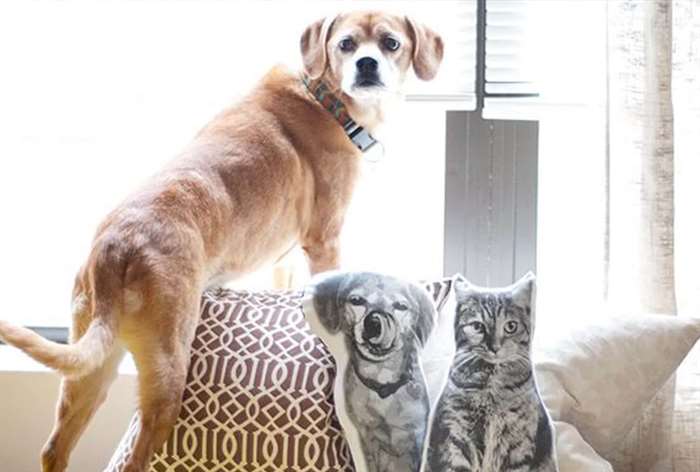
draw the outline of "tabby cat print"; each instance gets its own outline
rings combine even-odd
[[[537,389],[531,359],[531,344],[534,326],[533,305],[535,278],[530,273],[514,284],[505,288],[489,289],[478,287],[465,281],[456,281],[454,287],[457,299],[457,307],[454,321],[456,350],[447,381],[433,413],[426,453],[424,472],[550,472],[558,470],[554,451],[552,426]]]

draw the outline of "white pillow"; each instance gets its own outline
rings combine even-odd
[[[611,464],[601,457],[581,436],[577,429],[573,426],[567,423],[554,420],[553,423],[555,431],[557,458],[560,472],[614,472]]]
[[[700,336],[700,320],[664,315],[635,315],[598,320],[572,329],[568,333],[546,344],[548,347],[535,352],[536,371],[542,397],[553,419],[573,425],[581,435],[599,454],[606,456],[617,448],[639,418],[649,402],[675,371]]]

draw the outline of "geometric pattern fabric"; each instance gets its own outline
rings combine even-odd
[[[149,472],[354,472],[351,455],[336,415],[333,400],[335,369],[333,360],[323,344],[310,330],[301,310],[302,293],[297,291],[269,292],[236,291],[218,288],[204,292],[201,307],[201,318],[192,347],[192,357],[180,416],[170,438],[152,460]],[[139,425],[137,413],[104,472],[120,472],[133,447]],[[450,279],[425,285],[440,308],[450,289]]]

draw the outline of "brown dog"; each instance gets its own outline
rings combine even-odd
[[[432,79],[442,59],[442,41],[435,33],[407,18],[373,12],[344,14],[309,25],[300,41],[306,77],[280,68],[273,69],[245,100],[215,117],[180,156],[109,215],[97,231],[89,257],[76,279],[73,295],[73,322],[70,345],[55,344],[28,330],[0,321],[0,337],[64,376],[54,429],[42,453],[43,472],[65,471],[71,449],[104,398],[126,348],[132,353],[138,370],[141,422],[132,457],[124,470],[128,472],[145,472],[153,452],[166,440],[177,417],[188,368],[189,352],[198,320],[200,295],[207,286],[238,276],[281,256],[298,242],[304,247],[313,274],[339,266],[338,238],[360,164],[362,142],[350,140],[358,125],[372,133],[383,121],[383,100],[397,92],[411,64],[420,79]],[[342,123],[351,116],[357,125]],[[344,106],[333,100],[332,91]]]

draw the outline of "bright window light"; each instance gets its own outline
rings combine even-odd
[[[299,65],[298,41],[305,26],[349,3],[317,1],[229,2],[214,0],[114,2],[5,0],[0,7],[0,42],[3,46],[0,86],[0,212],[3,216],[0,250],[1,317],[28,325],[68,325],[69,301],[75,274],[88,255],[92,237],[99,222],[130,192],[181,150],[210,118],[248,91],[265,72],[276,63]],[[406,104],[391,124],[397,132],[387,139],[381,164],[370,164],[349,215],[344,235],[344,257],[348,267],[381,270],[419,279],[440,275],[442,266],[442,241],[444,154],[444,111],[427,103]],[[250,287],[270,287],[270,269],[237,284]],[[414,14],[430,9],[426,16],[435,16],[427,2],[388,2],[397,8],[410,7]],[[353,7],[379,5],[387,2],[353,2]]]

